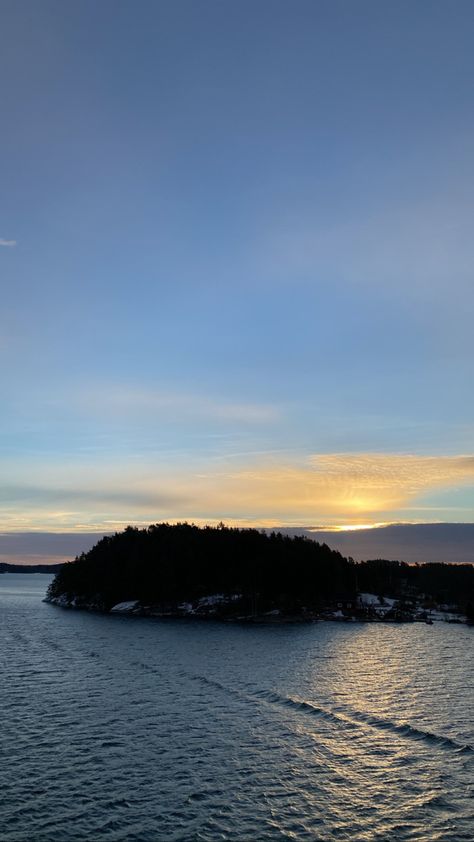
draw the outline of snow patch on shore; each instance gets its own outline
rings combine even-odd
[[[133,601],[125,601],[115,604],[110,610],[111,613],[130,613],[134,611],[138,606],[139,602],[135,600]]]

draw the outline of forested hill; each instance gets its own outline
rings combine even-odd
[[[289,537],[273,533],[269,535],[254,529],[238,529],[223,527],[199,527],[187,524],[158,524],[142,530],[129,527],[122,533],[103,538],[88,552],[62,568],[52,584],[49,595],[54,598],[64,594],[80,596],[81,601],[97,601],[107,608],[123,600],[136,600],[154,604],[197,599],[208,594],[240,594],[259,597],[259,608],[277,603],[284,607],[311,603],[341,592],[354,594],[356,583],[353,566],[339,553],[304,537]]]
[[[263,613],[277,609],[284,613],[296,614],[304,609],[317,612],[324,604],[356,601],[357,592],[368,592],[381,596],[391,596],[404,601],[412,599],[432,600],[438,603],[454,603],[472,612],[474,584],[474,567],[470,565],[429,564],[415,565],[381,560],[358,563],[306,537],[292,537],[278,533],[269,534],[252,529],[239,529],[222,526],[201,528],[184,523],[175,525],[160,524],[144,529],[128,527],[124,532],[103,538],[89,551],[61,568],[50,587],[47,598],[59,603],[108,610],[118,603],[134,600],[145,606],[155,606],[159,612],[173,612],[181,602],[192,603],[218,593],[229,601],[229,613]]]

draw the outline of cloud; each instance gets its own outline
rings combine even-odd
[[[260,258],[263,269],[268,269],[276,279],[297,278],[347,284],[357,289],[367,288],[371,291],[389,290],[398,296],[400,289],[412,296],[438,295],[455,287],[469,295],[472,289],[472,267],[474,259],[474,247],[470,222],[473,208],[471,199],[448,192],[409,201],[405,204],[386,204],[370,210],[364,209],[356,216],[325,220],[305,208],[290,217],[275,221],[266,241],[262,241]]]
[[[133,387],[127,385],[93,387],[77,390],[71,398],[80,410],[107,418],[139,417],[143,421],[161,419],[212,420],[225,423],[260,424],[271,423],[278,418],[279,413],[275,405],[228,401],[197,393],[171,391],[166,389]]]
[[[278,522],[356,522],[366,518],[390,520],[386,513],[394,512],[416,498],[439,489],[448,490],[461,485],[474,484],[474,456],[448,457],[366,453],[362,454],[313,454],[300,465],[263,462],[234,472],[210,475],[206,478],[198,478],[194,484],[195,496],[188,488],[188,495],[198,501],[205,501],[208,507],[235,518],[256,513],[267,519],[273,516]]]
[[[449,511],[449,494],[459,489],[474,488],[474,456],[421,456],[413,454],[332,453],[311,455],[299,460],[279,455],[187,465],[152,462],[147,465],[132,463],[125,465],[113,462],[37,468],[36,483],[10,484],[0,500],[4,530],[49,528],[57,531],[71,529],[111,529],[109,525],[164,520],[223,521],[259,525],[360,524],[401,520],[421,520],[415,513],[423,509],[427,520],[440,517],[440,493],[447,500],[444,512],[453,521],[453,510]],[[436,492],[437,498],[430,507],[430,495]]]
[[[104,509],[127,509],[131,512],[140,511],[153,513],[164,509],[169,510],[175,507],[179,507],[189,502],[187,499],[165,491],[151,488],[138,489],[129,486],[128,478],[125,478],[123,488],[112,488],[105,483],[89,488],[82,487],[74,488],[51,486],[36,486],[28,485],[4,486],[0,491],[0,504],[36,506],[41,507],[56,505],[68,506],[80,510],[91,507],[98,507]]]
[[[419,495],[439,489],[447,489],[474,482],[474,457],[469,455],[461,456],[422,456],[410,454],[335,454],[315,455],[309,459],[316,472],[323,478],[328,488],[339,492],[345,488],[344,498],[350,508],[363,510],[368,512],[385,510],[400,505]]]
[[[316,529],[310,530],[290,530],[311,536],[319,542],[325,542],[335,549],[358,560],[380,558],[397,559],[412,563],[430,561],[464,563],[474,563],[474,523],[439,523],[425,524],[393,524],[377,528],[357,531],[331,532]]]
[[[326,531],[316,528],[293,527],[281,530],[288,534],[303,534],[357,559],[378,558],[389,558],[403,560],[411,563],[427,561],[448,561],[460,563],[473,563],[474,524],[444,523],[429,524],[396,524],[373,529],[345,532]],[[130,521],[116,521],[105,525],[105,532],[64,532],[60,533],[32,532],[20,532],[0,533],[0,562],[29,564],[54,563],[70,560],[82,552],[87,552],[105,534],[123,530]],[[240,520],[239,525],[251,526],[256,524]],[[148,520],[142,523],[134,521],[137,526],[148,526]],[[258,525],[264,527],[265,523],[261,521]]]
[[[14,247],[18,244],[16,240],[12,240],[0,238],[0,247]]]
[[[103,533],[63,533],[59,534],[40,532],[11,532],[9,533],[0,533],[0,562],[32,564],[52,564],[70,560],[81,553],[86,552],[102,537]]]

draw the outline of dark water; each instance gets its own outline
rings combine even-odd
[[[182,621],[168,622],[65,611],[41,602],[49,576],[0,575],[1,685],[0,842],[100,840],[322,840],[398,840],[473,840],[474,753],[472,652],[474,629],[444,624],[378,625],[323,623],[314,626],[246,627]]]

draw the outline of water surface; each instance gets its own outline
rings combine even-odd
[[[472,649],[474,629],[440,623],[395,625],[322,623],[308,626],[254,627],[180,620],[160,621],[63,610],[40,601],[50,580],[47,575],[0,575],[1,681],[0,841],[4,842],[96,840],[154,842],[162,840],[346,840],[353,842],[423,840],[448,842],[473,841],[474,754]]]

